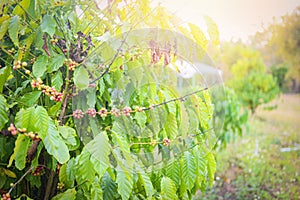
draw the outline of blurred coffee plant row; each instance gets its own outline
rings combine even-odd
[[[214,51],[214,57],[217,64],[222,70],[225,84],[227,87],[227,96],[226,117],[222,135],[221,144],[225,145],[236,136],[242,134],[242,130],[248,130],[242,126],[247,127],[247,112],[254,114],[256,110],[260,105],[264,109],[276,109],[276,105],[268,104],[268,106],[264,105],[270,102],[275,98],[280,96],[280,93],[296,93],[300,92],[300,39],[299,35],[300,31],[300,6],[294,10],[279,18],[274,18],[272,23],[263,27],[262,31],[258,32],[249,38],[248,42],[239,41],[221,42],[220,49]]]

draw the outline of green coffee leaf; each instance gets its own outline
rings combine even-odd
[[[49,123],[49,117],[47,111],[44,107],[40,106],[37,106],[35,110],[35,129],[37,133],[38,133],[41,138],[44,137],[50,133],[48,133]]]
[[[103,182],[103,199],[106,200],[114,199],[114,197],[117,192],[117,184],[112,180],[111,176],[107,173],[105,173],[102,180]]]
[[[10,74],[11,70],[12,69],[8,66],[1,68],[0,71],[0,93],[2,93],[3,89],[3,87],[6,81]]]
[[[207,157],[206,157],[208,161],[207,164],[208,173],[209,183],[211,187],[213,184],[215,174],[216,170],[216,161],[214,155],[212,153],[208,153]]]
[[[101,133],[100,133],[90,142],[86,145],[86,149],[91,155],[90,159],[94,166],[95,171],[98,173],[100,179],[103,176],[107,169],[110,165],[109,159],[109,155],[111,150],[111,147],[108,141],[108,139],[106,135],[107,134],[103,132]]]
[[[66,59],[64,55],[58,54],[60,55],[55,55],[52,59],[49,65],[48,70],[49,73],[55,71],[57,71],[62,65],[63,67],[63,64],[65,60]]]
[[[154,189],[150,178],[141,167],[138,166],[137,168],[138,172],[139,178],[143,184],[143,186],[145,189],[145,190],[147,197],[152,197],[152,196],[154,193]]]
[[[2,129],[7,122],[8,120],[7,112],[8,110],[8,106],[6,102],[6,100],[1,94],[0,96],[0,130],[2,130]]]
[[[118,165],[117,170],[117,176],[116,181],[118,184],[118,193],[121,195],[122,199],[126,199],[125,200],[129,199],[131,193],[133,188],[133,180],[132,173],[130,169],[128,170],[124,169],[124,167],[120,167],[120,165]]]
[[[101,199],[103,199],[103,192],[100,184],[97,180],[97,183],[96,181],[92,184],[91,189],[91,199],[103,200]]]
[[[82,183],[87,180],[93,180],[95,177],[95,173],[96,173],[93,167],[90,167],[94,165],[93,164],[90,158],[91,156],[91,154],[84,148],[77,160],[78,160],[76,164],[77,165],[76,172],[75,177],[76,175],[76,180],[78,184]]]
[[[61,106],[62,103],[61,102],[57,102],[56,104],[51,107],[50,108],[48,111],[49,116],[53,117],[57,117],[59,113]]]
[[[42,32],[46,32],[47,33],[52,37],[55,32],[56,24],[56,23],[55,19],[51,16],[46,14],[46,15],[43,16],[41,27]]]
[[[30,131],[34,132],[36,131],[35,128],[35,109],[34,107],[31,107],[26,109],[22,109],[16,114],[15,121],[15,126],[18,128],[26,128],[29,133]]]
[[[214,22],[212,18],[208,16],[204,16],[204,19],[208,29],[207,31],[209,35],[210,39],[215,46],[216,46],[220,44],[219,33],[218,27],[216,23]]]
[[[8,32],[11,39],[15,46],[19,46],[18,31],[19,33],[20,17],[18,16],[12,16],[14,17],[10,18],[8,29]]]
[[[167,177],[163,177],[161,181],[161,191],[162,199],[165,200],[173,199],[177,199],[176,196],[176,187],[174,183],[171,179]]]
[[[174,161],[168,164],[165,168],[166,172],[166,176],[170,178],[174,181],[175,185],[178,186],[180,185],[181,178],[181,174],[180,163],[178,161],[174,160]]]
[[[24,104],[27,107],[33,106],[39,98],[42,92],[40,91],[32,91],[34,92],[27,93],[21,97],[20,102]]]
[[[7,16],[2,16],[0,19],[6,17],[4,18],[8,18],[6,20],[2,21],[0,28],[0,41],[6,33],[7,32],[10,20],[11,19]]]
[[[15,160],[15,165],[17,169],[21,170],[25,168],[27,153],[28,150],[30,146],[30,141],[29,137],[26,136],[22,134],[18,134],[18,137],[15,143],[14,153],[11,155],[8,166],[9,168],[12,164],[13,160]]]
[[[53,197],[52,200],[75,200],[76,198],[76,189],[74,188],[70,189],[69,189],[64,192],[65,193],[60,193]]]
[[[37,59],[35,63],[34,62],[32,69],[33,67],[33,75],[37,78],[42,77],[46,71],[48,63],[48,57],[44,55],[40,55]]]
[[[50,118],[49,121],[49,126],[48,133],[44,138],[44,135],[42,136],[41,137],[44,143],[46,149],[48,153],[54,157],[58,162],[62,164],[67,162],[68,161],[70,157],[68,148],[66,144],[63,141],[54,123]]]
[[[139,126],[143,128],[144,126],[145,128],[145,124],[147,120],[147,115],[143,112],[139,112],[135,113],[135,120],[136,118],[138,125],[139,123]]]
[[[16,174],[12,171],[7,169],[3,168],[4,173],[9,177],[13,178],[17,178]]]
[[[64,138],[67,143],[72,145],[76,145],[77,141],[76,143],[76,137],[77,135],[75,129],[72,128],[67,126],[60,126],[59,125],[58,130],[63,138]]]
[[[75,161],[74,159],[70,159],[68,162],[68,163],[63,164],[60,169],[59,174],[59,179],[62,184],[63,182],[66,188],[73,187],[74,185],[74,181],[75,177],[74,170],[76,166],[75,165]]]
[[[22,0],[21,2],[17,4],[17,5],[14,9],[12,13],[15,15],[21,16],[22,15],[27,11],[28,11],[28,9],[30,5],[31,0]]]
[[[54,86],[57,91],[60,91],[63,84],[63,82],[62,73],[59,71],[55,73],[52,77],[51,82],[51,86]]]
[[[35,107],[31,107],[26,109],[22,109],[16,114],[15,123],[17,128],[26,128],[28,132],[33,131],[31,132],[38,133],[41,138],[44,138],[48,133],[49,122],[48,119],[49,117],[47,112],[46,109],[41,106],[37,106],[35,109]]]
[[[76,68],[74,74],[74,82],[77,87],[81,90],[86,89],[88,87],[89,83],[89,77],[88,72],[84,67],[80,66],[81,67]]]
[[[193,188],[196,178],[196,165],[193,154],[192,154],[189,152],[185,152],[183,158],[184,160],[182,170],[183,179],[186,185],[188,190],[191,190]]]

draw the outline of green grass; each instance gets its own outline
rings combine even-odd
[[[215,183],[213,188],[208,190],[205,194],[199,194],[196,199],[300,199],[300,149],[287,152],[281,152],[281,148],[296,147],[300,148],[300,95],[284,95],[279,99],[273,101],[271,105],[278,104],[278,109],[270,111],[260,108],[254,116],[250,116],[249,123],[249,132],[244,134],[242,138],[238,138],[235,142],[228,144],[227,148],[217,153],[217,171]]]

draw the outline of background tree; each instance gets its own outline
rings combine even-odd
[[[299,36],[300,28],[300,7],[297,7],[292,13],[284,15],[281,19],[276,20],[261,32],[258,32],[253,38],[252,44],[261,51],[267,64],[270,66],[278,66],[277,68],[282,65],[286,66],[288,69],[287,73],[287,77],[292,84],[290,86],[293,91],[299,91],[300,71],[300,40]]]
[[[258,106],[271,101],[279,93],[279,89],[277,85],[276,81],[271,74],[267,74],[267,69],[260,56],[259,52],[254,50],[250,48],[246,48],[242,51],[243,58],[238,59],[235,64],[232,65],[231,70],[232,75],[233,73],[233,78],[229,81],[228,85],[236,91],[237,95],[246,107],[248,107],[251,111],[253,115]]]

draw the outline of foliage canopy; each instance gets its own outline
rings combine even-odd
[[[1,2],[0,19],[1,24],[0,39],[0,65],[0,127],[1,131],[0,140],[0,186],[3,199],[18,198],[22,197],[38,199],[161,199],[189,199],[198,189],[205,190],[207,185],[212,185],[216,168],[216,164],[213,149],[214,144],[205,142],[213,135],[212,124],[213,106],[209,89],[204,86],[198,91],[185,96],[164,85],[154,84],[156,79],[164,78],[164,82],[171,81],[178,82],[179,78],[169,75],[175,71],[158,66],[176,64],[176,52],[166,51],[160,52],[160,47],[141,49],[128,45],[127,35],[135,29],[143,27],[159,27],[180,32],[191,39],[205,51],[208,40],[197,26],[190,24],[188,29],[178,25],[176,20],[161,7],[151,9],[147,0],[139,1],[109,1],[106,6],[88,1],[55,1],[33,0],[10,1],[6,0]],[[210,39],[218,46],[218,30],[212,20],[207,17]],[[122,40],[111,40],[117,35],[126,35]],[[153,166],[156,156],[160,156],[159,163]],[[196,56],[203,56],[203,51],[197,51]],[[183,143],[184,150],[178,149]]]

